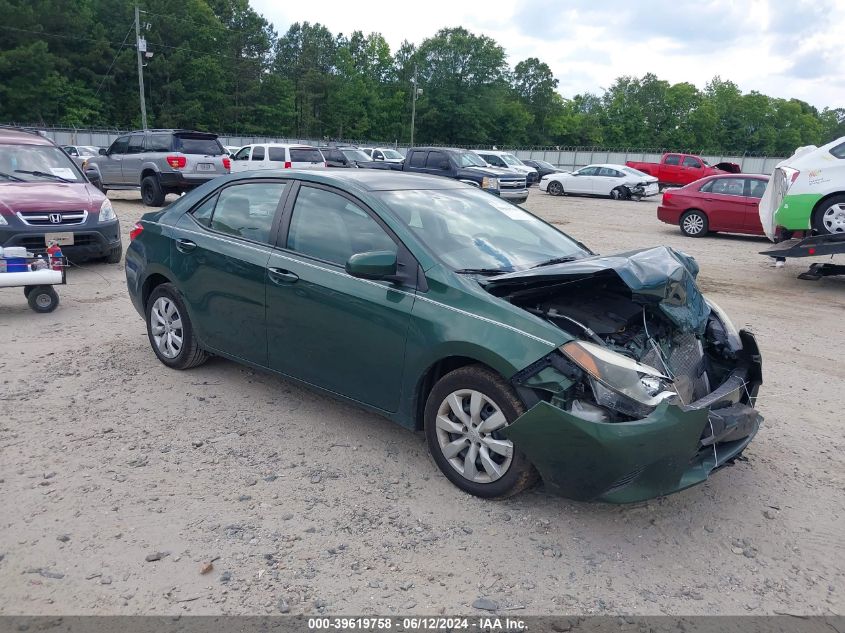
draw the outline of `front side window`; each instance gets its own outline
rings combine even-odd
[[[518,207],[480,190],[468,187],[448,190],[402,190],[381,192],[380,196],[396,217],[427,246],[430,252],[454,270],[475,269],[487,269],[505,272],[526,269],[556,257],[585,257],[588,253],[573,240],[556,229]]]
[[[268,183],[248,183],[236,185],[223,189],[218,196],[210,220],[210,228],[219,232],[263,243],[270,243],[270,234],[274,218],[286,184],[266,182]],[[194,213],[194,217],[202,223],[196,214],[203,208],[201,204]]]
[[[234,160],[248,160],[249,158],[251,148],[248,146],[239,150],[234,156]]]
[[[382,152],[378,150],[374,150],[373,155],[373,159],[376,160],[383,160],[384,156]]]
[[[500,159],[509,166],[524,166],[522,162],[516,157],[510,154],[503,154]]]
[[[845,159],[845,143],[841,143],[830,150],[830,154],[839,159]]]
[[[129,140],[129,136],[123,136],[117,138],[112,144],[108,152],[110,154],[122,154],[126,153],[128,145]]]
[[[293,210],[287,242],[289,249],[307,256],[344,266],[351,256],[357,253],[376,251],[397,251],[396,244],[378,223],[358,205],[347,198],[331,191],[304,186],[299,191]]]
[[[665,164],[668,165],[676,166],[680,165],[681,159],[680,155],[668,155],[665,160]]]
[[[404,160],[402,154],[395,150],[385,149],[383,152],[383,156],[385,159],[396,160]]]
[[[484,167],[488,165],[480,156],[468,151],[458,154],[457,157],[458,163],[460,167]]]
[[[683,159],[683,166],[686,167],[694,168],[698,169],[702,166],[698,159],[688,156]]]
[[[593,176],[597,175],[599,171],[598,167],[589,166],[575,172],[580,176]]]

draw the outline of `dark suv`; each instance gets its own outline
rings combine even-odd
[[[100,155],[87,160],[84,165],[85,174],[102,190],[140,189],[144,204],[151,206],[162,206],[168,193],[181,194],[230,171],[231,161],[228,153],[214,134],[186,130],[156,129],[155,130],[137,131],[118,137],[107,150],[101,150]]]
[[[32,251],[45,250],[47,240],[55,240],[60,244],[64,254],[72,259],[104,258],[112,264],[121,261],[122,249],[119,223],[110,201],[90,183],[70,157],[50,140],[34,132],[11,128],[0,128],[0,247],[20,246]]]

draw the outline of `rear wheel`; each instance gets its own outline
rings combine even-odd
[[[701,237],[707,234],[709,230],[709,223],[706,215],[701,210],[691,210],[686,212],[682,215],[679,223],[682,232],[689,237]]]
[[[158,207],[163,206],[165,199],[165,193],[162,188],[156,175],[151,175],[144,178],[141,183],[141,194],[143,203],[148,206]]]
[[[554,196],[558,196],[563,195],[564,191],[561,183],[557,181],[551,181],[547,187],[547,191],[550,195]]]
[[[473,365],[460,368],[446,375],[437,382],[428,397],[424,414],[425,433],[429,449],[436,464],[451,482],[468,493],[485,498],[503,498],[517,494],[534,484],[538,477],[534,468],[523,454],[514,449],[512,442],[501,434],[502,430],[519,417],[526,409],[511,388],[501,377],[485,367]]]
[[[194,335],[191,322],[183,302],[178,292],[172,284],[166,283],[156,287],[149,296],[146,306],[146,317],[148,337],[153,350],[160,361],[169,367],[177,369],[187,369],[198,366],[207,360],[208,354],[200,348]]]
[[[823,202],[814,212],[813,227],[819,234],[838,234],[845,233],[845,195],[836,195]]]
[[[39,313],[49,313],[56,309],[59,303],[59,299],[58,295],[52,286],[46,285],[30,287],[27,296],[29,306],[35,311]],[[25,288],[25,293],[27,292],[27,288]]]

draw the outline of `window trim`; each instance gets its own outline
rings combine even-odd
[[[198,228],[216,236],[240,241],[265,247],[274,250],[282,218],[289,193],[295,180],[280,178],[263,178],[258,179],[244,180],[227,183],[211,192],[189,208],[185,213]],[[246,237],[216,230],[210,226],[206,226],[197,221],[193,212],[213,197],[218,197],[225,189],[252,184],[266,184],[284,184],[285,186],[275,211],[268,238],[268,242],[257,241]],[[215,213],[217,203],[215,202]]]
[[[401,266],[408,272],[408,282],[402,286],[423,291],[427,290],[420,282],[420,265],[417,259],[400,238],[371,207],[358,198],[342,190],[320,183],[304,180],[292,180],[290,190],[286,200],[277,234],[276,241],[273,248],[294,258],[302,258],[306,262],[318,262],[323,265],[340,270],[349,278],[355,278],[346,273],[345,266],[291,249],[287,245],[289,231],[293,212],[300,190],[304,187],[308,187],[322,190],[339,195],[356,205],[378,224],[394,242],[397,248],[397,268]],[[397,283],[384,281],[388,287]]]

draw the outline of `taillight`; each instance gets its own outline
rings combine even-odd
[[[231,162],[230,158],[226,157],[224,157],[222,163],[225,170],[229,171],[231,166]]]
[[[137,222],[130,231],[129,236],[131,241],[137,238],[143,231],[143,227],[141,223]]]
[[[667,191],[663,193],[662,202],[665,204],[672,199],[673,195],[673,194]]]
[[[291,161],[285,161],[284,164],[284,168],[287,169],[292,168],[292,164]]]
[[[177,169],[181,169],[185,167],[187,162],[185,156],[174,155],[166,156],[166,161],[172,168]]]
[[[792,174],[791,179],[791,184],[795,182],[800,174],[800,171],[796,171]]]

